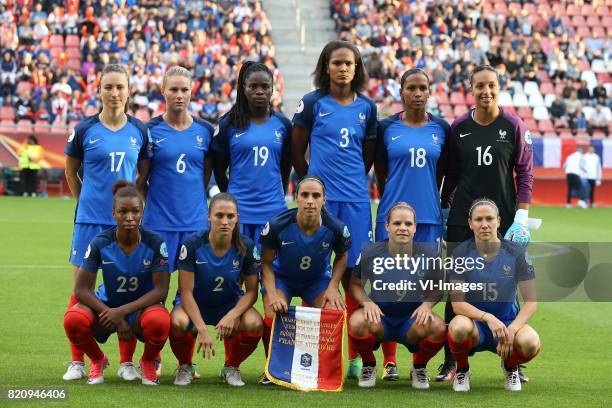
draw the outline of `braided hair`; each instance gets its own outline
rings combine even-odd
[[[243,64],[240,70],[238,78],[236,100],[232,107],[221,119],[228,117],[230,122],[231,126],[237,129],[244,129],[249,126],[250,110],[245,92],[246,82],[250,75],[255,72],[266,72],[273,81],[273,74],[266,65],[260,62],[246,61]],[[270,111],[273,109],[270,105]]]

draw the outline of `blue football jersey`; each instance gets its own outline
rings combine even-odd
[[[143,220],[143,225],[151,229],[161,231],[186,231],[203,230],[206,225],[207,204],[205,187],[205,160],[210,148],[213,130],[212,125],[205,121],[195,117],[190,127],[181,131],[176,130],[165,121],[162,115],[152,119],[148,124],[151,140],[149,151],[151,162],[147,200]]]
[[[64,154],[81,160],[83,169],[82,187],[77,207],[75,222],[84,223],[114,225],[115,221],[112,217],[112,187],[117,180],[124,179],[135,182],[137,171],[137,162],[147,158],[148,140],[148,132],[146,127],[140,120],[128,115],[128,119],[124,127],[116,131],[110,130],[100,122],[98,115],[86,118],[77,125],[69,137]]]
[[[240,275],[257,275],[261,270],[261,263],[260,256],[252,240],[245,236],[241,236],[246,246],[246,255],[241,255],[233,245],[223,256],[219,257],[214,253],[210,244],[207,230],[192,235],[184,242],[181,248],[178,260],[178,269],[195,273],[193,295],[200,309],[221,307],[236,301],[243,294]]]
[[[376,222],[386,222],[387,212],[396,202],[403,201],[408,203],[416,210],[416,223],[438,224],[442,223],[439,189],[437,185],[437,171],[438,161],[444,152],[446,153],[450,127],[444,120],[431,115],[428,123],[420,128],[413,128],[404,123],[398,113],[380,122],[378,130],[377,151],[377,159],[387,161],[388,169],[384,192],[378,208]]]
[[[140,227],[141,242],[131,254],[126,255],[116,241],[116,226],[97,235],[88,246],[81,269],[90,272],[97,272],[98,268],[102,270],[103,283],[95,294],[110,307],[118,307],[134,301],[153,289],[153,273],[169,273],[166,245],[158,233]]]
[[[433,281],[437,284],[442,280],[444,275],[442,269],[430,260],[438,258],[436,245],[419,244],[415,243],[412,250],[412,256],[417,262],[402,264],[398,266],[394,262],[392,268],[384,268],[384,261],[389,258],[393,258],[389,252],[388,247],[389,241],[385,240],[371,244],[363,249],[360,254],[356,265],[353,269],[353,276],[361,280],[364,288],[369,280],[370,291],[368,297],[377,304],[385,315],[395,317],[409,317],[423,302],[432,300],[430,293],[424,288],[427,281]],[[393,289],[387,289],[391,284]],[[412,267],[406,268],[406,264]],[[414,269],[411,265],[417,265]],[[406,285],[398,287],[398,284]]]
[[[349,250],[351,243],[351,236],[347,226],[324,210],[321,215],[321,225],[318,231],[312,236],[305,236],[300,229],[296,221],[297,207],[285,211],[274,218],[265,226],[260,235],[260,242],[262,249],[273,249],[277,252],[274,267],[275,275],[292,283],[307,283],[319,279],[324,276],[331,276],[331,267],[330,260],[332,251],[339,255]]]
[[[364,163],[362,153],[364,141],[376,139],[377,113],[376,105],[366,97],[358,94],[354,102],[346,106],[341,105],[329,95],[318,91],[314,91],[305,95],[299,105],[293,119],[293,124],[311,131],[310,136],[310,160],[308,173],[317,175],[325,181],[327,199],[334,201],[369,202],[369,196]]]
[[[212,149],[218,154],[229,156],[230,166],[228,192],[232,193],[237,199],[241,224],[264,224],[287,207],[284,197],[281,172],[281,161],[283,155],[290,156],[291,123],[285,116],[279,113],[275,113],[264,123],[260,124],[250,123],[246,129],[236,129],[231,126],[227,117],[222,120],[215,131],[215,136],[212,143]]]
[[[483,284],[482,290],[470,290],[465,295],[465,301],[481,310],[489,313],[503,321],[513,321],[520,310],[517,300],[517,286],[520,281],[526,281],[535,279],[534,269],[525,250],[520,244],[502,239],[501,249],[492,261],[483,263],[484,267],[475,266],[459,273],[457,265],[454,270],[449,271],[448,280],[468,283]],[[453,258],[475,259],[482,258],[473,238],[460,244],[453,253]]]

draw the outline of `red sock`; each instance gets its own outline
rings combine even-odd
[[[140,325],[142,328],[145,345],[142,359],[146,361],[154,361],[163,347],[169,335],[170,329],[170,315],[166,309],[162,307],[156,307],[146,310],[140,317]]]
[[[428,362],[444,345],[446,339],[438,340],[434,340],[429,338],[425,338],[418,344],[419,350],[413,354],[413,365],[419,365],[426,366]]]
[[[134,335],[131,340],[124,340],[118,339],[119,352],[120,356],[120,363],[132,362],[137,343],[137,339]]]
[[[473,342],[471,338],[461,343],[455,342],[449,334],[447,337],[448,344],[452,354],[454,358],[457,363],[457,369],[464,369],[469,367],[468,358],[469,353],[472,347]]]
[[[359,303],[351,296],[349,292],[346,292],[345,297],[346,301],[347,313],[347,321],[349,321],[351,316],[355,311],[359,309]],[[358,347],[354,343],[349,335],[348,342],[348,357],[350,360],[354,359],[358,357]]]
[[[70,341],[71,355],[71,361],[85,362],[84,361],[84,352]],[[69,299],[69,303],[67,309],[67,310],[71,308],[73,306],[78,303],[78,301],[75,296],[71,294]]]
[[[540,351],[540,348],[532,357],[527,357],[522,354],[515,348],[514,348],[510,357],[504,360],[504,365],[509,368],[516,368],[521,364],[526,363],[530,361],[538,355]]]
[[[269,347],[271,335],[271,330],[273,321],[273,317],[265,317],[263,321],[264,325],[263,336],[262,334],[262,339],[264,346],[265,355],[267,358],[269,351]]]
[[[77,308],[71,308],[64,314],[64,326],[66,334],[72,343],[86,354],[92,360],[99,360],[103,358],[104,354],[99,347],[94,337],[94,333],[92,328],[93,324],[93,320],[84,310]]]
[[[196,339],[194,335],[190,332],[185,332],[184,334],[178,335],[170,334],[170,342],[171,348],[179,363],[179,365],[185,365],[183,364],[191,365],[195,346]]]
[[[373,352],[374,347],[376,343],[375,337],[371,334],[361,337],[353,335],[349,330],[348,334],[349,338],[353,343],[361,357],[364,364],[369,364],[376,365],[376,359]]]
[[[233,340],[236,336],[232,337],[226,337],[223,339],[224,343],[225,355],[225,366],[229,366],[232,350],[232,344]]]
[[[382,346],[382,350],[384,357],[384,365],[388,365],[386,364],[391,363],[397,365],[396,357],[397,349],[397,343],[395,342],[383,342],[381,346]]]
[[[248,332],[239,332],[232,338],[231,353],[229,360],[226,360],[226,366],[238,368],[243,361],[256,349],[259,342],[262,337],[262,333]]]

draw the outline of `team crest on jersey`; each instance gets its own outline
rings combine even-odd
[[[219,133],[219,125],[216,125],[214,129],[213,136],[214,137],[216,137]]]
[[[432,142],[435,144],[437,144],[439,139],[437,135],[436,134],[432,134],[431,136],[432,138]]]
[[[253,252],[253,258],[257,261],[261,260],[261,258],[259,252],[256,245],[255,247],[254,245]]]
[[[524,136],[525,143],[528,145],[531,145],[532,143],[532,139],[531,134],[529,130],[526,130]]]
[[[146,268],[147,267],[151,265],[151,260],[149,260],[145,259],[144,261],[143,259],[143,264]]]
[[[91,246],[89,245],[88,245],[84,258],[88,258],[90,254],[91,250]],[[73,251],[73,254],[76,255],[76,251]]]
[[[350,237],[350,233],[348,227],[346,226],[344,226],[343,232],[343,236],[344,238],[348,238]]]
[[[533,260],[531,256],[529,255],[527,251],[525,253],[525,260],[526,262],[529,266],[533,267]]]
[[[270,229],[270,225],[268,221],[264,227],[261,232],[261,235],[264,236],[268,235]]]
[[[330,245],[330,243],[326,242],[322,242],[322,246],[324,249],[328,249]]]
[[[281,130],[276,130],[275,133],[275,142],[278,143],[282,143],[283,133]]]
[[[238,268],[240,264],[240,263],[239,259],[234,259],[233,261],[233,265],[234,269],[238,269]]]
[[[180,260],[185,260],[187,256],[187,249],[185,245],[182,245],[180,250],[179,259]]]
[[[366,119],[366,117],[365,113],[361,112],[359,114],[359,119],[360,123],[364,123]]]
[[[167,247],[165,243],[166,242],[162,242],[162,244],[160,246],[160,253],[162,256],[163,257],[167,258],[168,256],[168,252]]]
[[[511,275],[512,271],[512,270],[511,266],[507,265],[503,265],[503,269],[505,274],[507,275]]]
[[[68,143],[72,142],[74,140],[75,134],[76,133],[74,129],[73,129],[69,136],[67,140]]]
[[[198,146],[201,146],[203,143],[203,139],[200,135],[196,136],[196,142]]]
[[[296,112],[296,113],[300,114],[299,113],[303,112],[304,108],[304,104],[303,100],[300,100],[300,101],[297,107]]]

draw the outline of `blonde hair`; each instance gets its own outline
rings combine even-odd
[[[173,66],[168,69],[165,74],[164,77],[162,86],[166,86],[165,85],[169,77],[176,76],[181,76],[189,79],[191,84],[192,79],[192,75],[191,71],[181,66]]]

